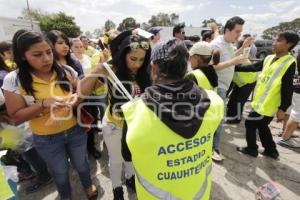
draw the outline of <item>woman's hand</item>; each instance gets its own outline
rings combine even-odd
[[[56,98],[51,98],[43,99],[41,102],[42,105],[40,105],[44,108],[49,108],[53,106],[56,108],[64,107],[68,105],[67,104],[64,98],[54,97]]]
[[[79,94],[75,93],[73,94],[67,99],[65,103],[69,106],[73,107],[77,106],[80,102],[79,97],[78,99],[78,95]]]

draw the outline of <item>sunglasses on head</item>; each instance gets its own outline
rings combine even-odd
[[[132,50],[137,50],[135,49],[141,48],[145,50],[148,50],[149,48],[149,43],[145,41],[140,41],[142,42],[133,42],[129,44],[129,45]]]

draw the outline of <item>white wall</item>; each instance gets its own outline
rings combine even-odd
[[[0,17],[0,41],[9,40],[11,40],[15,32],[20,29],[24,29],[31,30],[31,25],[30,21],[27,20],[10,18]],[[41,31],[40,28],[39,23],[35,21],[33,21],[33,30],[40,32]]]
[[[185,30],[185,35],[188,36],[198,35],[201,39],[201,32],[204,30],[210,30],[210,28],[196,27],[186,27],[184,28]],[[161,39],[163,40],[173,37],[173,27],[158,27],[163,29],[160,31]]]

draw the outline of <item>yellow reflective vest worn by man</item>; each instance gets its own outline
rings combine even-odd
[[[276,113],[278,120],[283,120],[285,116],[285,112],[291,104],[293,89],[293,78],[296,68],[296,60],[289,52],[299,41],[299,36],[295,33],[287,31],[286,32],[280,33],[277,38],[273,43],[273,50],[275,54],[269,56],[264,60],[263,69],[258,78],[254,93],[253,100],[251,104],[252,108],[248,118],[245,122],[247,147],[238,147],[237,150],[245,154],[255,157],[258,155],[258,147],[256,143],[256,132],[257,128],[264,150],[263,155],[276,159],[280,156],[276,148],[276,144],[274,143],[270,129],[268,126]]]
[[[162,43],[157,44],[152,51],[151,75],[154,81],[154,86],[147,88],[142,97],[126,104],[122,108],[125,119],[125,125],[123,130],[122,145],[122,153],[125,160],[132,160],[136,174],[136,188],[138,199],[144,200],[161,199],[202,199],[206,200],[210,199],[210,195],[212,182],[211,176],[212,164],[212,147],[213,135],[223,116],[224,108],[224,104],[222,100],[215,92],[199,88],[191,79],[184,79],[187,67],[188,52],[183,42],[177,39],[172,39]]]

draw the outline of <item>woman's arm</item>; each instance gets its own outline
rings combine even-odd
[[[41,115],[44,109],[48,109],[52,106],[57,107],[62,107],[67,106],[69,105],[63,101],[65,100],[61,99],[57,99],[51,98],[39,100],[37,101],[33,104],[29,106],[26,105],[25,101],[21,95],[8,91],[4,91],[5,102],[8,115],[10,116],[15,125],[18,125],[26,121],[28,121],[32,119]]]
[[[99,87],[103,85],[103,84],[100,80],[99,82],[99,77],[105,77],[107,76],[107,72],[103,66],[101,65],[103,64],[98,64],[98,66],[88,75],[81,80],[78,81],[78,83],[77,92],[80,98],[84,98],[85,96],[89,96],[94,90],[94,89]]]
[[[42,99],[42,101],[38,101],[32,105],[27,107],[25,101],[21,95],[12,92],[6,91],[4,91],[5,101],[7,112],[15,124],[16,125],[20,124],[33,118],[39,116],[42,112],[44,107],[44,103]]]
[[[235,67],[235,71],[238,72],[255,72],[262,71],[263,67],[263,62],[265,61],[261,60],[263,61],[254,62],[256,63],[247,64],[239,65]]]

